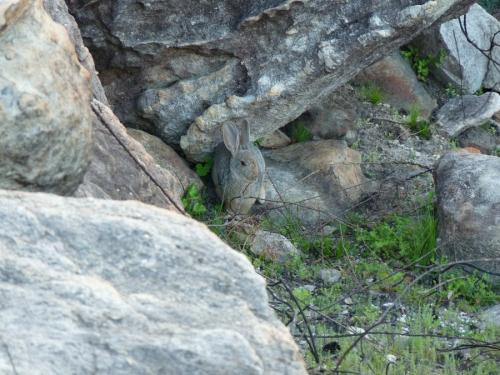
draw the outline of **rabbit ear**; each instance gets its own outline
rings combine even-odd
[[[250,130],[249,125],[247,120],[244,120],[240,134],[240,145],[243,146],[248,146],[250,142]]]
[[[224,144],[234,157],[237,153],[239,148],[240,142],[240,131],[235,127],[229,124],[224,124],[222,127],[222,131]]]

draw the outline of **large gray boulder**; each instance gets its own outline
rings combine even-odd
[[[490,271],[497,272],[500,268],[500,158],[486,155],[453,152],[447,154],[440,159],[436,166],[434,174],[437,195],[438,229],[439,242],[438,249],[452,261],[484,258],[497,259],[497,261],[479,262],[478,265]],[[500,277],[495,279],[500,282]]]
[[[245,375],[306,375],[306,370],[290,334],[268,306],[264,280],[256,274],[247,259],[227,246],[203,225],[178,214],[139,203],[67,198],[47,194],[0,191],[0,287],[1,295],[0,324],[2,351],[0,358],[0,373],[25,375],[70,374],[149,374],[204,375],[236,374]]]
[[[449,21],[427,31],[420,37],[419,46],[427,53],[439,54],[440,50],[444,51],[446,56],[442,65],[434,69],[433,73],[444,82],[463,89],[464,93],[472,94],[483,87],[500,91],[500,22],[479,5],[475,3],[465,16]],[[468,40],[464,32],[465,28],[467,30]]]
[[[76,189],[89,165],[92,137],[90,74],[78,61],[73,45],[65,29],[48,16],[39,0],[7,0],[0,3],[0,188],[35,191],[46,191],[61,194],[70,194]]]
[[[253,139],[257,139],[285,125],[354,77],[357,73],[401,45],[411,40],[421,31],[435,22],[464,11],[473,0],[422,1],[410,0],[365,1],[297,0],[208,0],[201,3],[197,0],[154,0],[142,3],[129,0],[72,0],[69,5],[96,60],[109,98],[122,121],[135,127],[155,128],[158,135],[168,143],[179,143],[190,159],[202,161],[222,139],[220,128],[225,123],[239,124],[245,118],[251,125]]]
[[[75,194],[79,197],[92,197],[104,199],[126,200],[133,199],[164,208],[169,208],[183,211],[180,203],[180,199],[184,192],[183,184],[176,175],[172,172],[172,168],[162,168],[148,153],[141,144],[128,135],[125,128],[109,107],[108,102],[94,65],[94,61],[87,48],[84,46],[80,32],[74,18],[68,13],[68,9],[64,0],[45,0],[44,5],[53,19],[65,27],[76,50],[80,62],[91,74],[93,101],[85,104],[83,107],[91,111],[92,126],[95,134],[95,141],[92,147],[91,164],[82,182]],[[163,165],[171,163],[166,159]]]

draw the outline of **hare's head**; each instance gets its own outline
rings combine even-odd
[[[223,138],[224,144],[231,154],[230,168],[232,176],[241,178],[243,180],[254,181],[262,177],[264,173],[264,161],[262,155],[257,147],[250,142],[250,136],[248,122],[245,121],[240,130],[234,126],[226,124],[222,127]]]

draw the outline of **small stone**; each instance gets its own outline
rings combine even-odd
[[[485,154],[489,154],[493,153],[496,147],[496,137],[495,130],[492,126],[491,130],[489,129],[484,129],[483,126],[469,129],[459,135],[458,140],[459,145],[464,148],[468,147],[472,147],[478,149],[481,153]]]
[[[256,232],[251,248],[251,252],[258,256],[262,256],[267,259],[280,263],[286,263],[291,258],[300,254],[296,247],[287,238],[280,234],[261,230]]]
[[[397,357],[395,355],[389,354],[387,355],[386,356],[387,362],[392,363],[396,363],[397,359]]]
[[[498,304],[484,311],[481,315],[482,320],[487,324],[498,326],[500,327],[500,304]]]
[[[327,225],[322,228],[321,233],[323,236],[327,236],[333,234],[333,233],[336,229],[336,227],[335,226]]]
[[[260,147],[272,149],[280,148],[288,146],[291,142],[290,138],[284,133],[280,130],[276,130],[276,131],[268,135],[264,136],[258,140],[258,144]]]
[[[344,303],[348,305],[352,305],[353,304],[353,300],[349,297],[348,297],[344,299]]]
[[[305,284],[307,285],[303,285],[302,288],[310,292],[314,292],[315,289],[316,291],[316,286],[311,284]]]
[[[322,269],[319,274],[320,279],[326,284],[329,285],[337,283],[341,278],[341,272],[335,269]]]
[[[442,136],[452,138],[457,136],[461,133],[468,129],[482,125],[486,121],[492,118],[495,113],[500,110],[500,95],[494,92],[490,92],[480,96],[468,95],[457,97],[450,100],[437,112],[436,121],[437,130]]]

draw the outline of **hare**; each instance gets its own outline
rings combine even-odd
[[[245,121],[241,130],[234,126],[226,124],[222,126],[223,143],[218,146],[215,151],[214,162],[212,173],[212,177],[215,187],[216,193],[223,202],[226,208],[238,214],[247,214],[257,199],[264,199],[263,183],[265,168],[265,161],[260,151],[254,144],[250,142],[250,136],[248,122]]]

